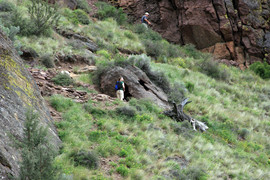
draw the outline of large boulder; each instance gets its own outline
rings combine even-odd
[[[17,149],[12,146],[13,143],[9,136],[10,133],[19,138],[22,137],[23,129],[24,128],[25,114],[28,108],[34,109],[39,115],[39,119],[42,126],[48,126],[52,144],[57,148],[61,142],[57,135],[57,133],[52,121],[49,110],[47,109],[45,101],[41,96],[37,86],[35,82],[26,69],[25,69],[22,61],[12,46],[11,41],[6,38],[0,30],[0,93],[0,179],[8,179],[8,173],[14,176],[18,176],[19,168],[20,155]]]
[[[169,106],[167,95],[161,89],[151,82],[151,81],[145,73],[140,69],[134,66],[128,66],[124,68],[116,66],[108,71],[102,75],[100,81],[101,87],[101,91],[106,94],[111,96],[115,98],[116,94],[114,87],[116,82],[121,76],[124,78],[126,89],[125,94],[125,98],[129,99],[129,98],[133,97],[138,99],[142,98],[146,98],[151,100],[153,101],[158,105],[164,108],[168,108]]]
[[[146,11],[150,13],[149,21],[153,23],[153,29],[161,33],[163,37],[174,43],[186,44],[193,43],[198,49],[211,50],[208,52],[215,52],[216,59],[224,59],[233,60],[239,62],[238,57],[244,57],[245,60],[241,66],[246,66],[255,61],[260,61],[265,58],[269,61],[270,57],[269,39],[270,27],[269,23],[270,15],[270,1],[248,0],[239,0],[235,1],[227,0],[183,0],[179,1],[175,0],[120,0],[119,5],[132,17],[135,22],[140,23],[140,19]],[[235,48],[239,48],[243,50],[241,56],[237,55],[235,52]],[[227,46],[227,42],[233,42],[232,49]],[[218,47],[218,52],[213,51],[213,47]]]

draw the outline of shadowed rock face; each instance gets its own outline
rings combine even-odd
[[[12,142],[8,136],[10,133],[19,138],[22,136],[23,130],[23,126],[25,119],[25,113],[28,108],[32,108],[39,114],[39,118],[41,125],[49,127],[49,134],[52,138],[51,143],[57,147],[61,141],[58,137],[52,122],[52,119],[44,101],[34,81],[28,72],[24,67],[22,60],[17,55],[12,46],[10,41],[3,36],[2,32],[0,32],[0,179],[6,179],[9,173],[15,176],[18,176],[20,156],[18,151],[12,147]]]
[[[117,80],[122,76],[124,79],[126,87],[125,98],[129,98],[133,97],[138,99],[142,98],[146,98],[151,100],[153,101],[158,105],[162,107],[167,108],[169,107],[167,96],[161,89],[154,85],[143,71],[138,68],[134,66],[127,66],[125,69],[120,67],[116,67],[112,69],[111,69],[101,77],[100,81],[101,87],[101,91],[104,93],[114,97],[116,96],[116,93],[114,89]]]
[[[270,0],[184,0],[126,0],[118,0],[119,4],[135,21],[139,23],[141,17],[147,10],[150,14],[149,20],[154,24],[153,29],[161,33],[163,37],[174,43],[186,44],[193,43],[198,49],[213,53],[216,59],[225,59],[237,61],[240,67],[247,66],[255,61],[260,61],[265,58],[270,64],[270,27],[269,23],[270,17]]]

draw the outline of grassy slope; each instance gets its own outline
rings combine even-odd
[[[186,123],[177,123],[161,114],[162,110],[151,103],[144,100],[133,100],[128,103],[133,109],[137,109],[134,116],[120,115],[110,107],[128,106],[118,101],[99,103],[89,101],[86,105],[74,103],[72,100],[57,96],[50,97],[51,104],[59,111],[63,113],[63,121],[56,124],[59,131],[59,135],[63,142],[61,153],[56,159],[56,165],[61,167],[65,177],[71,176],[75,179],[104,179],[108,178],[155,179],[162,178],[166,179],[180,177],[184,179],[225,179],[229,178],[242,179],[269,179],[270,136],[269,108],[270,90],[269,81],[261,79],[249,71],[241,71],[235,68],[226,68],[231,75],[230,81],[226,82],[216,80],[199,72],[195,66],[197,59],[190,57],[184,56],[177,60],[168,58],[168,62],[177,62],[173,65],[155,63],[151,64],[153,69],[165,72],[171,83],[178,82],[186,85],[193,84],[194,90],[187,91],[186,96],[190,98],[193,102],[186,107],[185,111],[199,120],[206,122],[209,126],[207,133],[192,132]],[[71,29],[92,39],[108,52],[100,52],[95,61],[107,61],[117,55],[115,48],[119,47],[136,51],[146,52],[146,48],[143,44],[139,35],[119,27],[115,21],[111,20],[92,22],[88,25],[79,26],[73,24],[63,16],[60,20],[59,27],[63,29]],[[60,53],[67,54],[83,54],[84,50],[71,43],[53,31],[52,37],[17,37],[23,46],[29,46],[36,50],[40,55]],[[98,169],[92,170],[76,164],[73,157],[79,150],[94,151],[100,158],[100,165]],[[174,156],[178,161],[166,159]],[[179,51],[186,52],[187,50],[180,47]]]

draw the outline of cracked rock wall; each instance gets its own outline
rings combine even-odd
[[[174,43],[178,43],[182,45],[192,43],[199,49],[205,52],[213,53],[215,58],[220,60],[224,59],[234,61],[234,63],[243,68],[256,61],[261,61],[265,58],[270,64],[270,0],[146,0],[118,0],[119,6],[122,7],[135,22],[140,23],[140,18],[147,10],[150,14],[149,20],[153,23],[153,29],[161,33],[163,37]]]

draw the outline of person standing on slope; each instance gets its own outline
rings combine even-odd
[[[117,98],[121,100],[122,102],[124,98],[124,92],[125,88],[124,81],[123,77],[121,77],[120,76],[119,81],[116,82],[116,88],[117,86],[116,90],[118,90],[116,92]]]
[[[148,19],[149,14],[147,11],[145,14],[141,19],[142,24],[147,28],[149,27],[147,26],[152,24],[148,21],[147,17]]]

